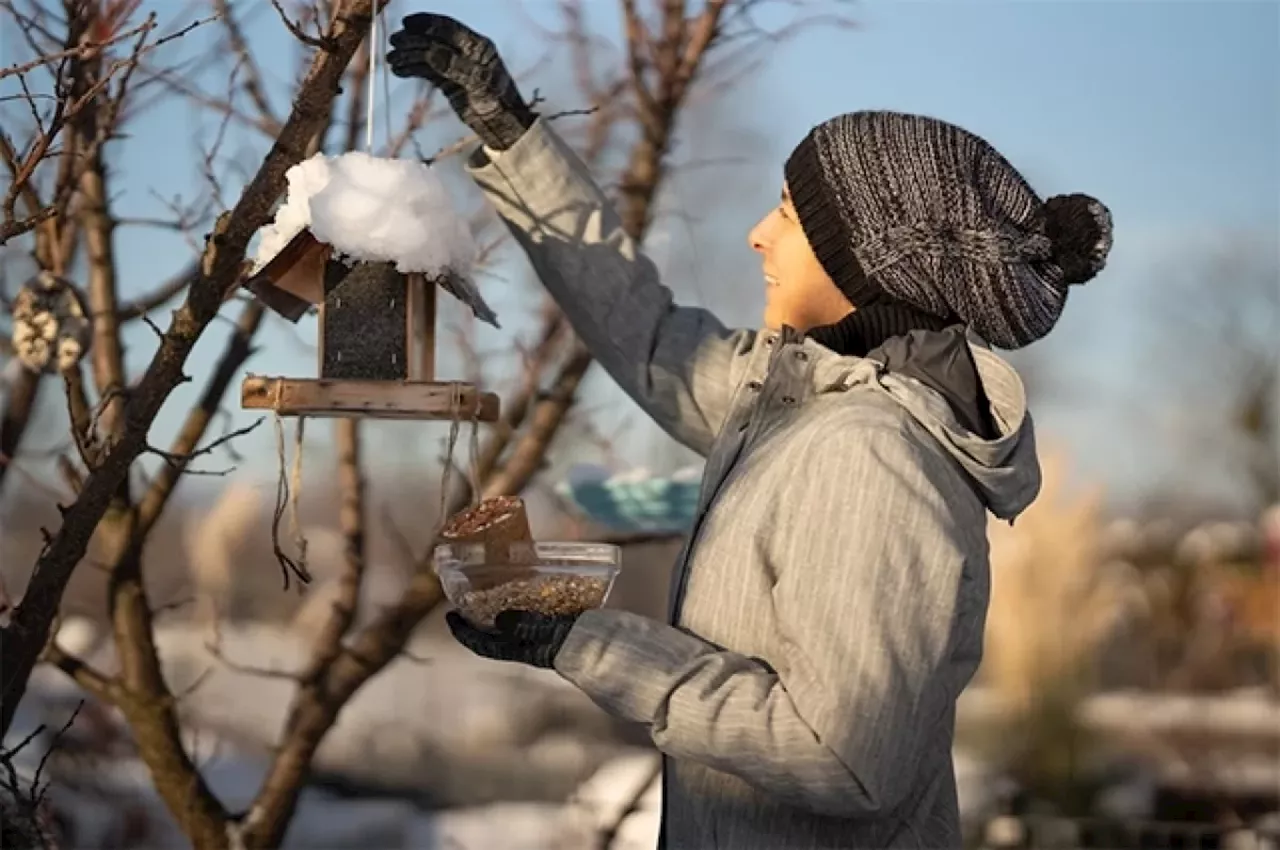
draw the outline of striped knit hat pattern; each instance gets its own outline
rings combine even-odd
[[[1019,173],[987,141],[952,124],[929,117],[885,111],[864,111],[840,115],[814,128],[791,154],[784,169],[788,190],[806,237],[825,270],[854,306],[866,306],[888,296],[938,316],[963,322],[993,346],[1018,349],[1048,334],[1062,313],[1070,285],[1088,282],[1104,267],[1112,242],[1111,212],[1096,199],[1082,193],[1041,199]]]

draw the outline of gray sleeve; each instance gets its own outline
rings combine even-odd
[[[948,718],[955,690],[947,673],[951,629],[965,566],[947,498],[973,498],[936,485],[957,478],[928,465],[940,463],[894,427],[835,433],[818,451],[812,443],[777,492],[781,516],[766,547],[779,572],[772,596],[782,640],[762,661],[721,649],[676,628],[622,611],[590,611],[578,621],[556,661],[557,670],[612,714],[647,725],[657,747],[672,757],[690,759],[732,774],[789,803],[823,814],[869,817],[892,810],[910,790],[933,728]]]
[[[619,216],[579,158],[540,118],[518,143],[504,152],[486,151],[488,162],[468,170],[530,259],[534,270],[569,320],[576,333],[615,381],[671,436],[704,456],[723,422],[757,335],[753,330],[729,331],[709,311],[675,306],[671,292],[661,283],[655,266],[624,231]]]

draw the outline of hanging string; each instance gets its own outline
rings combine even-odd
[[[377,59],[380,43],[378,39],[379,22],[380,12],[376,12],[372,17],[371,28],[368,39],[368,90],[366,98],[366,150],[369,154],[373,154],[375,105],[377,90]]]
[[[453,458],[461,423],[461,403],[462,397],[461,384],[455,380],[451,385],[450,416],[450,430],[443,465],[442,479],[440,485],[439,528],[443,528],[449,518],[449,492],[452,480],[454,462]]]
[[[302,465],[304,436],[306,417],[298,416],[296,420],[294,452],[294,459],[290,479],[290,488],[293,496],[290,502],[290,512],[291,528],[295,546],[299,553],[299,561],[302,572],[306,575],[306,581],[311,579],[306,565],[307,541],[303,534],[300,513],[300,500],[302,489]]]
[[[306,564],[307,542],[301,531],[299,507],[301,484],[301,461],[305,417],[299,417],[295,437],[295,455],[292,473],[287,473],[288,462],[286,454],[283,420],[279,412],[281,385],[277,385],[275,402],[273,406],[279,470],[277,489],[271,532],[273,552],[282,569],[284,589],[289,589],[291,577],[296,578],[300,584],[308,584],[312,579]],[[293,538],[299,554],[297,561],[285,552],[280,541],[280,526],[285,513],[290,507]]]
[[[469,454],[471,505],[478,505],[481,500],[481,490],[479,452],[479,415],[480,401],[478,394],[473,400],[470,433],[470,450]]]
[[[382,79],[382,104],[384,140],[389,144],[394,137],[390,105],[390,76],[389,63],[383,61],[381,65]],[[385,18],[386,6],[379,14],[383,19],[383,25],[380,30],[381,34],[380,52],[384,58],[389,49],[389,29],[385,24]]]
[[[366,135],[365,146],[368,153],[372,156],[374,148],[375,109],[378,93],[379,56],[386,52],[388,45],[385,21],[386,3],[373,15],[368,41],[368,60],[365,131]],[[393,136],[391,125],[391,115],[389,95],[389,70],[386,63],[381,63],[383,96],[384,141],[389,142]]]

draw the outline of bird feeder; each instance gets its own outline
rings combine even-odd
[[[421,161],[377,157],[356,151],[333,156],[318,153],[288,169],[288,192],[272,223],[263,229],[254,267],[244,285],[266,306],[293,323],[316,307],[319,313],[317,377],[248,376],[243,380],[241,398],[243,408],[271,410],[282,416],[494,421],[499,417],[499,398],[468,383],[436,380],[435,360],[437,288],[442,288],[466,304],[478,318],[496,326],[498,321],[466,273],[475,252],[469,229],[454,208],[440,175]]]
[[[447,274],[436,277],[401,273],[392,262],[348,262],[336,256],[332,246],[318,240],[305,228],[244,285],[268,307],[294,323],[314,307],[319,309],[318,378],[247,376],[242,383],[242,408],[272,410],[284,416],[351,417],[433,420],[469,419],[490,423],[499,417],[500,401],[496,394],[480,392],[473,384],[435,380],[435,337],[437,288],[443,288],[476,308],[478,302],[468,284]],[[477,315],[488,310],[480,301]]]
[[[64,373],[76,367],[89,348],[92,338],[92,324],[87,302],[71,282],[46,270],[40,272],[20,289],[11,306],[12,323],[11,340],[16,359],[29,370],[38,373]]]

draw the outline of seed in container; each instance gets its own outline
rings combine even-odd
[[[497,614],[506,609],[532,611],[548,615],[574,615],[599,607],[603,604],[609,583],[604,578],[573,575],[546,574],[526,579],[518,579],[482,590],[464,591],[457,600],[456,607],[467,620],[477,627],[492,628]]]

